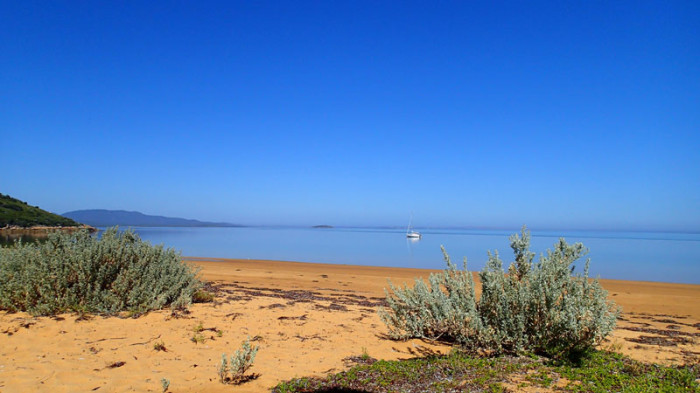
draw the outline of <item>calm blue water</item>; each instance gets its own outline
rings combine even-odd
[[[423,239],[415,241],[407,239],[403,229],[345,228],[322,229],[306,228],[133,228],[143,239],[179,250],[186,256],[277,260],[420,268],[441,268],[445,267],[439,245],[444,245],[455,263],[460,266],[464,256],[468,257],[468,269],[481,270],[487,259],[487,250],[497,250],[506,265],[514,259],[507,238],[516,231],[485,230],[425,229],[417,228],[423,235]],[[590,249],[591,266],[589,274],[603,278],[700,284],[700,234],[617,232],[575,231],[532,231],[531,249],[539,255],[552,246],[562,235],[569,243],[581,242]],[[577,270],[583,268],[584,260],[577,263]]]

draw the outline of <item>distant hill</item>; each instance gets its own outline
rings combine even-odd
[[[64,216],[96,227],[123,226],[146,227],[238,227],[238,225],[227,223],[206,222],[197,220],[180,218],[148,215],[134,211],[94,209],[90,210],[81,210],[73,211],[62,214]]]
[[[82,225],[72,219],[48,212],[36,206],[29,206],[26,202],[13,198],[8,195],[0,194],[0,228],[11,226],[15,226],[25,228],[38,226],[57,227],[77,227]]]

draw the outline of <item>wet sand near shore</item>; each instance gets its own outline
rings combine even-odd
[[[0,313],[0,392],[132,392],[161,392],[161,378],[170,380],[169,392],[265,392],[280,381],[303,376],[320,376],[345,369],[353,364],[353,359],[364,352],[377,359],[400,359],[450,351],[448,347],[417,340],[398,342],[385,338],[386,328],[375,311],[383,302],[388,278],[395,284],[413,283],[415,277],[427,277],[431,270],[268,261],[186,258],[189,262],[201,267],[201,277],[217,295],[213,303],[194,304],[187,313],[173,313],[168,310],[153,312],[139,318],[90,316],[83,317],[73,314],[36,318],[24,313]],[[624,309],[608,346],[641,361],[679,364],[700,362],[700,285],[601,280],[610,297]],[[233,354],[248,336],[261,348],[249,373],[254,377],[238,386],[220,384],[217,372],[222,353]]]

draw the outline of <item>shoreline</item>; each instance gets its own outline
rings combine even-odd
[[[195,262],[199,261],[244,263],[244,262],[267,263],[296,264],[301,264],[321,266],[343,266],[347,268],[372,268],[404,271],[415,271],[421,273],[425,273],[442,272],[444,268],[437,269],[406,267],[383,266],[375,265],[358,265],[343,263],[335,263],[313,262],[293,260],[282,260],[266,259],[244,258],[212,257],[190,256],[184,255],[180,257],[185,261]],[[663,284],[694,287],[700,287],[700,283],[696,284],[691,283],[664,281],[638,280],[631,280],[616,278],[590,277],[588,279],[597,279],[602,282],[619,283],[659,284]],[[478,275],[481,270],[469,270],[473,273]],[[458,269],[463,269],[458,264]]]
[[[649,362],[681,364],[700,361],[700,305],[700,285],[642,281],[599,279],[600,284],[608,293],[608,298],[622,309],[616,328],[602,347],[611,348],[637,360]],[[347,265],[282,261],[189,257],[184,260],[201,268],[201,276],[205,281],[250,283],[272,290],[283,290],[287,289],[320,292],[348,291],[380,301],[385,299],[390,280],[394,286],[413,285],[416,279],[427,279],[430,273],[443,271],[435,269],[403,268]],[[477,272],[472,272],[477,296],[481,293],[480,281]],[[380,322],[373,327],[382,330],[386,327]]]
[[[0,235],[9,237],[14,236],[20,236],[27,235],[39,237],[48,236],[49,233],[58,232],[72,233],[81,230],[86,229],[91,233],[97,232],[97,228],[87,225],[82,225],[80,226],[34,226],[30,227],[8,226],[0,228]]]
[[[388,288],[388,279],[396,286],[407,284],[412,285],[416,278],[427,278],[430,273],[440,272],[444,269],[405,268],[309,262],[223,258],[183,257],[184,261],[200,266],[205,280],[213,281],[234,279],[245,270],[245,277],[254,277],[276,286],[275,279],[295,279],[295,286],[313,289],[318,287],[318,283],[302,278],[302,273],[323,271],[332,274],[346,275],[363,278],[362,282],[356,283],[362,290],[377,296],[384,296],[383,288]],[[691,304],[700,304],[700,285],[694,284],[608,279],[600,278],[599,282],[608,293],[608,298],[623,307],[625,313],[655,313],[685,316],[700,319],[700,307],[693,308]],[[477,272],[472,272],[478,294],[480,283]],[[272,275],[273,269],[278,275]]]

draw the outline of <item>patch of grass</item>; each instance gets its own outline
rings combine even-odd
[[[153,348],[155,349],[153,350],[167,352],[167,349],[164,343],[164,341],[160,340],[162,341],[155,342]]]
[[[697,366],[669,367],[635,361],[620,354],[608,352],[596,352],[587,357],[582,359],[580,364],[551,364],[552,370],[571,381],[580,381],[580,384],[569,384],[565,390],[575,392],[601,392],[617,391],[638,392],[700,392],[700,386],[695,380],[700,377],[700,370]]]
[[[508,374],[502,371],[527,367],[532,361],[523,362],[522,358],[505,357],[496,359],[473,358],[457,351],[447,356],[433,356],[400,361],[378,361],[370,365],[360,365],[343,372],[329,376],[325,379],[311,378],[301,378],[281,383],[271,390],[278,393],[296,392],[320,392],[338,390],[373,392],[431,392],[454,391],[475,391],[492,386],[496,389],[500,389],[499,382],[505,382]]]
[[[371,358],[366,347],[362,347],[362,354],[360,355],[360,359],[365,362],[369,361]]]
[[[199,290],[193,294],[192,301],[194,303],[209,303],[214,301],[214,299],[215,295],[209,292],[203,290]]]
[[[205,342],[206,338],[200,333],[194,333],[190,340],[196,344],[201,344]]]
[[[537,372],[527,377],[527,380],[535,385],[545,387],[550,387],[554,381],[553,377],[550,372],[546,369],[542,369]]]
[[[531,386],[538,387],[551,387],[557,381],[557,390],[576,392],[601,392],[618,391],[641,392],[700,392],[700,387],[696,381],[699,369],[692,367],[668,367],[646,364],[609,352],[594,352],[577,364],[548,362],[542,358],[524,357],[504,357],[489,358],[473,357],[455,350],[450,355],[429,357],[398,361],[378,361],[370,365],[359,365],[341,373],[329,375],[325,378],[299,378],[280,383],[271,390],[276,393],[345,391],[350,392],[419,392],[474,391],[503,392],[516,386],[521,389]]]

